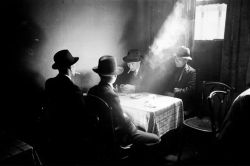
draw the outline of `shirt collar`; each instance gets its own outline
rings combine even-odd
[[[135,73],[135,77],[138,73],[139,71],[139,68],[135,71],[134,75]]]
[[[139,70],[139,68],[134,71],[131,71],[129,68],[129,71],[127,72],[129,75],[130,72],[134,72],[132,73],[136,76],[138,74]]]
[[[108,85],[109,86],[114,90],[113,84],[101,81],[99,84],[100,85]]]
[[[60,74],[60,75],[68,77],[71,81],[72,80],[70,76],[65,74]]]
[[[110,85],[112,89],[114,89],[113,84],[109,83],[108,82],[109,87]]]

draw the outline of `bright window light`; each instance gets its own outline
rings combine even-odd
[[[194,39],[197,40],[207,40],[220,39],[224,39],[225,23],[226,17],[226,13],[227,5],[225,4],[209,4],[207,5],[201,5],[196,7],[195,24],[195,30]]]

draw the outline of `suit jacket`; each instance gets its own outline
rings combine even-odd
[[[46,102],[47,112],[48,129],[50,130],[50,135],[52,136],[59,137],[67,139],[66,137],[70,138],[75,136],[74,140],[81,137],[82,133],[87,130],[87,119],[85,101],[83,97],[82,93],[78,86],[77,86],[66,76],[59,73],[56,77],[48,79],[45,83]]]
[[[179,92],[175,93],[176,96],[181,98],[185,98],[189,96],[189,95],[193,93],[196,87],[196,70],[191,67],[192,66],[186,65],[183,69],[180,74],[177,78],[179,79],[175,80],[175,84],[174,88],[180,88],[181,90]]]
[[[103,82],[100,82],[99,84],[89,89],[88,94],[96,95],[97,96],[101,98],[105,101],[106,101],[108,105],[112,108],[112,116],[113,120],[116,130],[117,133],[122,133],[121,135],[130,137],[131,136],[135,133],[137,129],[136,128],[128,118],[127,120],[124,116],[123,111],[120,104],[119,96],[115,93],[113,88],[108,84]]]
[[[248,89],[241,93],[234,101],[231,106],[229,111],[228,112],[222,125],[221,131],[218,136],[219,141],[222,149],[221,149],[223,154],[225,155],[224,158],[226,161],[232,160],[238,164],[249,164],[249,153],[247,152],[250,148],[250,137],[248,133],[249,129],[250,107],[250,88],[248,88]]]
[[[135,85],[136,87],[136,91],[140,91],[141,87],[140,88],[140,84],[142,80],[142,70],[141,68],[143,67],[140,67],[138,72],[136,76],[134,71],[130,71],[128,74],[129,68],[127,66],[124,68],[124,72],[120,75],[119,74],[115,83],[114,84],[116,87],[116,84],[119,88],[119,85],[124,84],[128,84]]]
[[[182,70],[173,73],[178,77],[174,77],[174,81],[173,88],[178,88],[181,90],[175,93],[175,97],[181,98],[183,100],[184,108],[187,109],[191,108],[192,107],[194,102],[195,102],[196,81],[196,70],[191,67],[192,66],[186,65]]]

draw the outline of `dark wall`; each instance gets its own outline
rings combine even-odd
[[[42,79],[40,74],[31,69],[32,61],[38,57],[36,53],[39,45],[43,37],[43,33],[39,27],[30,17],[30,6],[24,1],[5,1],[1,3],[1,16],[2,20],[1,27],[1,53],[2,61],[1,59],[2,67],[2,93],[1,91],[2,107],[0,113],[0,129],[3,129],[11,135],[21,137],[28,135],[34,131],[35,118],[37,115],[40,108],[42,89],[39,83]]]
[[[207,41],[203,40],[195,40],[193,49],[192,53],[193,59],[192,65],[196,68],[197,72],[197,79],[199,82],[202,81],[218,81],[220,80],[220,76],[221,62],[222,52],[223,40],[211,40]]]
[[[227,17],[225,30],[223,54],[222,59],[221,80],[229,84],[235,88],[236,93],[240,93],[246,89],[249,82],[249,75],[247,72],[249,67],[250,51],[250,0],[229,0],[227,11]]]
[[[156,34],[172,9],[176,1],[174,0],[147,0],[143,1],[139,0],[77,0],[72,1],[58,0],[43,0],[39,1],[29,0],[7,0],[2,2],[0,7],[1,21],[0,31],[1,33],[1,55],[3,92],[1,94],[3,102],[2,108],[0,112],[0,127],[9,131],[13,134],[19,136],[30,136],[36,128],[34,126],[36,118],[41,106],[44,83],[47,78],[55,76],[58,72],[51,68],[54,53],[60,49],[68,48],[74,56],[79,56],[80,59],[77,67],[81,73],[81,78],[77,82],[81,88],[87,89],[97,83],[98,77],[91,69],[97,65],[99,57],[105,54],[110,54],[116,56],[119,63],[122,63],[122,59],[127,53],[128,49],[132,48],[147,49],[153,41]]]

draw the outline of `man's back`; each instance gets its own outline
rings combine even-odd
[[[79,57],[73,57],[69,50],[65,49],[56,52],[53,58],[54,62],[51,69],[58,70],[59,74],[53,78],[49,78],[45,83],[45,107],[44,114],[42,122],[45,129],[43,133],[46,139],[45,142],[48,148],[44,148],[47,156],[56,163],[53,164],[63,163],[72,164],[77,162],[77,160],[89,160],[90,158],[88,154],[91,147],[90,141],[91,139],[91,125],[88,111],[87,110],[84,97],[79,87],[74,84],[70,78],[76,74],[75,64],[79,59]]]
[[[75,136],[82,132],[78,130],[84,130],[84,125],[86,115],[85,102],[80,90],[66,75],[59,75],[54,78],[48,79],[45,84],[45,91],[47,99],[47,117],[49,124],[49,128],[52,135],[58,136],[62,135],[66,137],[71,134]]]
[[[100,84],[93,87],[89,90],[88,94],[96,95],[97,96],[101,98],[105,101],[106,101],[108,105],[112,108],[112,115],[114,122],[115,127],[121,128],[122,130],[126,132],[126,134],[134,134],[132,133],[136,131],[135,126],[132,126],[129,121],[125,119],[123,113],[120,103],[119,96],[113,91],[111,86],[109,84],[105,83],[100,83]]]
[[[223,124],[222,129],[218,137],[221,144],[221,146],[224,156],[224,160],[229,161],[235,162],[239,164],[248,164],[250,163],[248,159],[249,153],[246,151],[249,151],[250,147],[250,142],[249,144],[250,137],[248,133],[249,127],[250,111],[249,113],[250,107],[250,88],[240,94],[234,101],[225,119]]]

